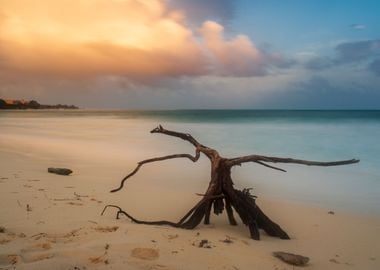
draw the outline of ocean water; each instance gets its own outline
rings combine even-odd
[[[178,139],[148,132],[159,124],[169,129],[190,133],[203,144],[217,149],[222,156],[229,157],[256,154],[312,160],[329,161],[356,158],[361,160],[359,164],[334,167],[313,167],[298,165],[277,165],[287,170],[287,173],[272,170],[256,164],[246,164],[233,170],[233,178],[237,187],[254,187],[255,193],[259,196],[298,201],[324,207],[368,214],[380,215],[380,111],[302,111],[260,110],[210,110],[148,111],[102,110],[77,110],[73,111],[0,111],[0,151],[21,153],[32,157],[63,157],[74,162],[88,161],[98,163],[98,168],[105,166],[125,167],[125,164],[134,164],[141,159],[176,153],[193,153],[194,149],[187,143]],[[186,171],[186,175],[191,175],[192,165],[186,168],[186,163],[164,161],[177,167],[168,177],[178,178],[185,183],[188,179],[181,174],[181,170]],[[207,162],[203,159],[201,169],[206,170],[204,177],[208,175]],[[206,188],[208,179],[204,179]]]

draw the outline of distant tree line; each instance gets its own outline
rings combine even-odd
[[[73,105],[58,104],[56,105],[45,105],[41,104],[34,100],[29,101],[19,100],[14,100],[0,99],[0,109],[78,109],[78,107]]]

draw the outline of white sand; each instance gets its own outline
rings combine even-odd
[[[262,233],[262,241],[250,240],[248,229],[240,223],[237,227],[229,226],[226,216],[212,216],[211,225],[201,225],[193,230],[132,224],[126,217],[115,221],[115,210],[111,209],[103,216],[99,216],[105,204],[118,204],[138,218],[145,219],[166,219],[177,221],[199,198],[193,193],[205,191],[207,184],[207,178],[191,183],[166,182],[160,173],[165,171],[165,164],[153,165],[131,180],[123,190],[111,195],[108,190],[117,186],[121,177],[134,167],[134,162],[130,162],[124,166],[91,162],[80,162],[57,156],[27,156],[2,150],[0,154],[0,225],[7,230],[0,234],[0,269],[205,269],[294,269],[271,255],[272,251],[286,251],[311,257],[308,269],[380,269],[380,218],[337,212],[333,215],[327,214],[329,210],[283,201],[270,201],[260,197],[257,202],[268,215],[282,226],[291,236],[291,241],[269,237]],[[75,170],[72,176],[60,176],[47,173],[48,166],[63,166]],[[205,238],[210,242],[211,248],[199,248],[198,243]],[[181,179],[181,167],[174,170]],[[230,239],[233,243],[224,243],[224,239]],[[180,161],[174,166],[183,166]],[[196,165],[185,163],[190,167]]]

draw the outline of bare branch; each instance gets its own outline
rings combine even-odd
[[[149,132],[154,133],[158,133],[179,138],[183,140],[187,141],[197,148],[201,153],[205,154],[208,158],[212,159],[213,158],[219,157],[219,155],[217,151],[216,150],[203,145],[196,140],[193,136],[187,133],[177,132],[178,131],[167,130],[160,125],[154,129]]]
[[[126,180],[136,174],[139,170],[142,165],[149,163],[171,159],[180,158],[187,158],[194,162],[195,162],[199,159],[200,155],[200,154],[199,150],[196,150],[196,152],[195,156],[191,156],[190,154],[177,154],[160,157],[154,158],[149,159],[138,162],[138,164],[136,168],[129,174],[122,179],[119,187],[110,191],[111,192],[116,192],[122,189]]]
[[[135,218],[129,214],[120,207],[116,205],[106,205],[103,210],[101,214],[102,216],[108,207],[112,207],[118,209],[117,213],[116,214],[116,218],[119,219],[120,214],[124,214],[126,216],[134,222],[138,224],[155,225],[166,225],[174,227],[179,227],[183,228],[190,229],[194,228],[199,222],[197,224],[197,218],[202,218],[204,214],[203,210],[202,209],[207,201],[209,200],[204,198],[198,202],[194,207],[187,212],[185,216],[181,218],[181,220],[176,223],[174,222],[164,220],[156,221],[147,221],[139,220]],[[201,211],[198,210],[201,209]]]
[[[118,209],[117,213],[116,218],[119,219],[120,214],[124,214],[126,216],[134,222],[138,224],[155,225],[168,225],[174,227],[180,227],[180,225],[181,224],[163,220],[161,221],[145,221],[139,220],[135,218],[129,214],[120,207],[116,205],[106,205],[103,210],[101,214],[102,215],[103,215],[107,208],[110,207],[116,208]]]
[[[203,146],[189,134],[184,133],[180,132],[173,131],[165,129],[160,125],[154,129],[149,132],[152,133],[159,133],[164,134],[170,136],[177,137],[189,142],[197,148],[198,147]]]
[[[255,163],[257,163],[266,167],[272,168],[273,169],[281,171],[286,172],[286,170],[273,166],[267,164],[259,161],[255,161]]]
[[[274,157],[257,155],[248,155],[250,156],[246,156],[230,159],[226,162],[231,168],[231,166],[240,165],[243,163],[249,162],[253,162],[275,169],[285,171],[281,169],[276,167],[273,167],[263,163],[263,162],[282,163],[286,163],[299,164],[311,166],[334,166],[345,165],[350,164],[357,163],[361,160],[355,159],[336,161],[326,162],[312,161],[304,160],[289,158]]]

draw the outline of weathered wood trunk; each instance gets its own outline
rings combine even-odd
[[[287,158],[272,157],[257,155],[252,155],[234,158],[222,158],[217,151],[201,144],[188,134],[167,130],[160,126],[151,131],[151,133],[159,133],[180,138],[192,144],[196,150],[195,157],[188,154],[177,154],[161,157],[149,159],[139,162],[136,168],[122,180],[119,187],[110,192],[116,192],[122,189],[126,180],[135,174],[144,164],[176,158],[187,158],[194,162],[198,160],[201,153],[210,159],[211,167],[211,179],[208,187],[201,200],[178,222],[163,221],[144,221],[136,219],[116,205],[106,205],[102,213],[109,207],[114,207],[118,209],[117,216],[118,219],[120,214],[124,214],[133,221],[140,224],[157,225],[165,225],[187,229],[193,229],[204,220],[204,224],[209,224],[212,209],[215,215],[222,214],[225,208],[229,222],[233,226],[237,225],[233,209],[237,212],[241,220],[249,229],[251,237],[256,240],[260,239],[259,229],[264,230],[268,235],[284,239],[291,239],[288,235],[281,227],[266,216],[256,203],[256,197],[250,193],[250,189],[236,190],[231,177],[231,167],[248,162],[253,162],[277,170],[284,171],[286,170],[266,164],[269,162],[278,163],[293,163],[314,166],[335,166],[356,163],[360,161],[355,159],[341,161],[325,162],[310,161]]]

